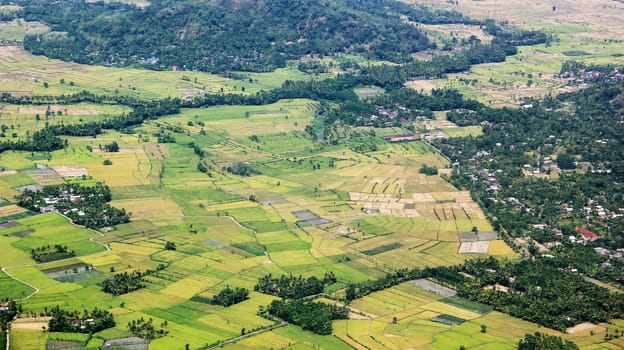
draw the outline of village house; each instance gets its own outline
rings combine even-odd
[[[404,134],[402,135],[391,135],[384,137],[384,140],[388,142],[394,142],[413,141],[420,139],[419,135],[411,134]]]
[[[585,241],[593,241],[601,237],[597,234],[585,228],[579,228],[577,231],[579,232]]]
[[[56,208],[53,206],[45,206],[40,208],[40,213],[51,213],[56,211]]]

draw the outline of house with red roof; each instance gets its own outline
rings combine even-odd
[[[585,228],[579,228],[577,231],[581,234],[586,241],[592,241],[597,239],[601,237],[597,234]]]

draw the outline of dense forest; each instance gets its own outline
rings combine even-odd
[[[348,308],[344,306],[331,305],[326,303],[300,300],[293,300],[295,301],[273,300],[266,310],[270,315],[278,317],[284,320],[298,325],[304,329],[320,335],[330,335],[332,331],[332,320],[344,319],[348,319]]]
[[[90,2],[70,0],[59,2],[37,1],[17,1],[24,7],[17,15],[26,19],[42,21],[51,27],[54,32],[46,35],[30,36],[25,39],[25,47],[34,53],[80,62],[117,65],[142,64],[151,68],[170,67],[176,65],[184,68],[215,72],[238,70],[269,71],[285,65],[287,59],[296,59],[307,54],[332,54],[350,52],[367,55],[372,58],[403,62],[409,59],[409,54],[428,48],[430,44],[426,36],[416,27],[403,22],[397,13],[384,11],[383,4],[358,1],[337,0],[329,1],[222,1],[208,2],[156,0],[143,9],[118,3]],[[464,21],[463,17],[454,13],[430,12],[423,8],[413,14],[425,13],[428,21]]]
[[[44,129],[34,132],[30,138],[16,141],[4,141],[0,142],[0,153],[11,150],[35,152],[48,152],[64,148],[67,144],[67,142],[60,139],[56,133],[50,129],[44,128]]]
[[[116,65],[139,65],[152,69],[169,69],[174,66],[184,69],[223,73],[231,71],[269,71],[285,66],[287,60],[297,59],[306,55],[332,55],[350,53],[373,59],[399,63],[414,62],[410,55],[415,52],[437,48],[418,27],[405,21],[433,24],[459,23],[482,26],[484,30],[496,37],[492,45],[481,45],[476,39],[465,55],[465,61],[445,61],[447,67],[499,60],[512,53],[514,45],[523,45],[543,42],[549,38],[542,32],[508,31],[490,21],[477,21],[466,17],[459,13],[432,9],[422,5],[410,5],[392,0],[370,2],[358,0],[292,1],[224,1],[206,2],[159,0],[142,9],[134,6],[110,2],[88,2],[73,0],[55,2],[17,0],[23,8],[14,15],[28,20],[45,22],[53,31],[47,34],[27,36],[24,41],[26,49],[34,53],[81,63]]]
[[[142,278],[149,275],[153,274],[166,268],[165,264],[159,264],[155,270],[151,269],[148,269],[143,272],[139,270],[127,271],[115,274],[99,283],[102,288],[102,291],[116,296],[128,293],[145,287],[146,286]],[[111,268],[111,272],[114,272],[114,268]]]
[[[336,282],[336,278],[331,272],[326,274],[322,279],[313,276],[306,278],[302,276],[291,276],[283,275],[279,277],[274,277],[270,274],[264,276],[259,279],[254,289],[256,291],[267,294],[289,299],[300,299],[305,297],[322,293],[326,286]]]
[[[329,335],[332,331],[332,320],[345,319],[349,316],[347,306],[330,305],[326,303],[310,301],[323,293],[326,287],[336,282],[336,278],[331,271],[325,274],[322,279],[313,276],[306,278],[302,276],[289,276],[283,275],[277,278],[269,274],[259,278],[254,290],[263,293],[280,297],[282,300],[274,300],[265,309],[261,308],[259,314],[271,319],[277,318],[297,325],[316,334]]]
[[[56,244],[53,246],[44,246],[35,248],[31,250],[31,257],[38,263],[43,263],[58,260],[74,257],[75,256],[75,252],[62,245]]]
[[[167,334],[166,328],[169,322],[166,321],[162,322],[159,329],[157,329],[152,318],[146,320],[142,317],[136,320],[133,320],[127,324],[129,332],[136,336],[146,340],[148,343],[152,340],[163,336]]]
[[[0,348],[7,348],[8,332],[8,328],[9,324],[15,317],[17,315],[22,312],[22,307],[13,300],[3,299],[1,302],[8,308],[4,311],[0,313]]]
[[[116,296],[128,293],[145,287],[145,285],[142,280],[142,277],[148,274],[140,271],[133,271],[129,273],[127,272],[116,274],[100,283],[103,291],[112,295]]]

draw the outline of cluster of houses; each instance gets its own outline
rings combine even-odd
[[[86,329],[88,325],[89,326],[94,326],[95,324],[95,320],[91,318],[85,319],[83,319],[77,318],[73,320],[72,323],[75,328]]]
[[[43,197],[44,206],[41,206],[39,209],[41,213],[49,213],[57,211],[56,206],[60,201],[69,201],[73,203],[79,202],[83,198],[79,195],[75,195],[67,191],[64,191],[57,196],[51,197]],[[76,212],[80,216],[84,216],[85,214],[84,212],[75,208],[65,209],[63,213],[65,216],[70,212]]]
[[[474,174],[470,174],[471,180],[474,181],[478,181],[480,178],[486,185],[487,190],[491,192],[498,192],[500,189],[500,182],[498,178],[503,171],[501,169],[493,170],[487,169],[480,169]],[[486,156],[490,154],[486,151],[481,151],[477,153],[477,157],[482,156]]]
[[[605,73],[599,70],[593,70],[581,68],[577,72],[571,71],[566,71],[559,74],[559,78],[563,79],[568,81],[568,84],[575,85],[579,85],[584,84],[588,82],[602,79],[606,80],[617,81],[624,80],[624,74],[617,71],[609,72]]]
[[[358,120],[362,125],[367,126],[372,126],[381,123],[396,123],[394,122],[404,123],[408,121],[410,117],[412,111],[408,108],[401,106],[397,107],[398,110],[389,109],[382,106],[376,106],[376,113],[368,117],[359,117]]]
[[[582,227],[577,229],[578,235],[571,235],[567,237],[570,243],[577,244],[583,244],[583,245],[601,238],[600,235],[584,227]],[[624,248],[618,248],[613,252],[603,247],[595,247],[594,250],[596,254],[603,256],[607,256],[611,259],[624,259]],[[539,224],[535,224],[529,225],[529,228],[536,230],[546,230],[550,226],[544,223]],[[548,242],[543,245],[549,248],[554,246],[561,245],[561,242]],[[563,235],[561,230],[555,228],[551,231],[557,236],[562,237]],[[543,256],[552,257],[550,254],[543,254]],[[577,272],[576,269],[572,269],[571,272]]]
[[[448,136],[443,132],[439,130],[434,130],[436,131],[432,131],[425,133],[422,134],[422,138],[428,141],[431,140],[443,138],[447,138]]]
[[[596,254],[609,257],[611,259],[616,259],[620,260],[624,259],[624,248],[618,248],[614,251],[612,251],[603,247],[595,247],[594,250]],[[582,240],[573,239],[573,236],[569,236],[572,243],[581,243],[590,242],[601,238],[601,236],[591,231],[586,228],[579,228],[577,231],[581,234]],[[608,261],[603,264],[604,265],[609,266],[610,264]]]
[[[416,134],[400,134],[398,135],[392,135],[386,136],[385,135],[384,140],[388,142],[399,142],[412,141],[419,140],[420,136]]]
[[[574,244],[586,244],[601,238],[601,236],[585,227],[577,228],[578,235],[571,235],[567,237],[570,242]],[[613,251],[603,247],[595,247],[594,250],[596,254],[608,257],[611,259],[624,259],[624,248],[619,248]],[[534,224],[528,226],[535,230],[545,230],[550,227],[544,223]],[[563,236],[561,230],[557,229],[551,229],[556,236]],[[545,243],[544,246],[551,246],[560,245],[560,242],[553,242],[549,243]],[[571,272],[577,272],[573,268]],[[544,256],[549,256],[549,254],[545,254]],[[605,264],[609,264],[608,260]]]
[[[148,58],[146,58],[142,57],[138,58],[136,56],[132,57],[140,64],[145,64],[154,65],[158,63],[159,62],[159,58],[152,56]]]
[[[537,165],[525,164],[523,165],[523,169],[531,174],[532,176],[539,177],[547,171],[558,170],[556,163],[554,163],[551,156],[546,156],[539,159],[539,163]]]
[[[568,236],[568,240],[572,243],[584,244],[601,238],[601,236],[593,232],[586,228],[581,227],[577,229],[578,235],[572,235]],[[544,223],[540,223],[536,224],[530,224],[529,227],[530,229],[541,231],[549,229],[549,225]],[[563,235],[562,231],[556,228],[553,228],[552,231],[555,236],[562,237]],[[531,231],[525,231],[525,234],[529,234]]]

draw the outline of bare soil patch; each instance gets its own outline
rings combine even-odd
[[[404,85],[409,88],[413,89],[417,91],[425,93],[430,94],[433,89],[437,89],[439,87],[431,80],[413,80],[405,83]]]
[[[64,178],[69,177],[75,177],[88,176],[88,170],[85,168],[81,167],[77,165],[58,165],[56,166],[51,166],[51,168],[55,170],[60,176]]]
[[[56,114],[56,113],[60,112],[64,115],[73,116],[92,116],[101,114],[100,110],[94,109],[67,109],[66,106],[58,105],[50,105],[49,108],[50,111]],[[48,106],[37,106],[35,107],[18,107],[18,113],[21,114],[35,115],[37,114],[44,115],[48,109]]]
[[[444,297],[453,297],[458,293],[454,290],[446,287],[439,284],[426,279],[416,279],[418,280],[413,280],[409,282],[413,285],[419,287],[435,294],[440,295]]]
[[[566,333],[571,334],[575,334],[584,331],[590,330],[598,327],[598,325],[589,322],[585,322],[569,328],[566,331]]]
[[[11,329],[21,329],[40,330],[44,328],[42,327],[48,328],[48,323],[53,317],[36,317],[34,318],[19,318],[15,320],[15,321],[11,323]]]
[[[465,242],[461,243],[458,253],[462,254],[474,253],[479,254],[487,254],[489,247],[490,241],[476,241],[474,242]]]
[[[177,89],[181,94],[182,99],[187,99],[202,96],[207,92],[203,89],[195,88],[181,87]]]
[[[492,290],[508,293],[509,288],[505,286],[498,284],[494,284],[496,285],[491,285],[483,287],[483,289],[488,290]]]
[[[10,94],[14,97],[28,97],[32,95],[32,91],[5,91]]]
[[[0,224],[0,230],[9,228],[21,225],[17,222],[13,221],[8,221],[8,222]]]
[[[51,173],[53,174],[40,174],[32,176],[33,180],[42,186],[61,184],[65,182],[64,181],[63,179],[60,175],[56,173]]]
[[[484,43],[490,43],[493,37],[491,35],[487,34],[478,26],[473,26],[461,24],[453,24],[435,25],[421,24],[420,27],[433,32],[437,32],[448,36],[451,32],[456,37],[460,39],[469,39],[472,34]]]

